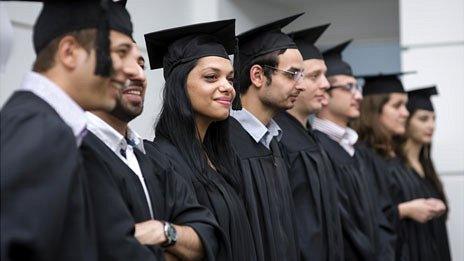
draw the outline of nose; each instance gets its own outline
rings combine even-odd
[[[141,66],[140,66],[135,58],[129,57],[124,65],[123,71],[127,78],[131,80],[137,80],[144,81],[145,79],[145,74]]]
[[[355,90],[354,93],[354,99],[358,101],[362,101],[363,100],[363,96],[362,94],[359,90]]]
[[[321,76],[321,82],[320,89],[324,90],[328,90],[330,88],[330,84],[325,75],[323,73]]]
[[[404,106],[401,106],[401,112],[400,110],[401,116],[402,116],[406,118],[409,116],[409,112],[406,107],[407,106],[402,105]]]
[[[304,81],[298,81],[295,83],[295,87],[298,91],[302,92],[300,91],[305,91],[306,89],[306,84],[305,86]]]
[[[233,85],[228,79],[224,78],[219,84],[220,84],[219,87],[219,91],[224,92],[230,92],[234,91],[234,87]]]

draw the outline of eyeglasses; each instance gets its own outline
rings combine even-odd
[[[357,91],[361,93],[362,93],[363,88],[357,83],[347,83],[349,84],[342,85],[338,85],[330,86],[330,89],[339,88],[341,88],[350,92],[353,94]]]
[[[274,67],[267,65],[263,65],[263,67],[266,67],[275,70],[279,71],[291,77],[292,80],[296,82],[300,81],[302,78],[303,80],[304,72],[303,70],[293,71],[284,70]]]

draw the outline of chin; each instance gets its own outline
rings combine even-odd
[[[215,121],[221,121],[227,119],[229,116],[229,111],[227,111],[227,112],[219,114],[213,115],[211,118]]]
[[[425,145],[427,145],[431,143],[432,141],[432,139],[428,137],[424,137],[423,139],[422,137],[421,143]]]
[[[395,135],[401,135],[405,134],[405,128],[403,127],[399,128],[398,128],[394,131],[395,133]]]

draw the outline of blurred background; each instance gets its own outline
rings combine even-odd
[[[448,223],[453,260],[464,260],[464,77],[464,0],[321,0],[132,0],[126,5],[131,14],[135,29],[134,36],[148,62],[143,34],[154,31],[194,23],[233,18],[237,18],[237,34],[266,22],[304,11],[305,15],[286,28],[287,32],[328,23],[332,24],[317,43],[322,50],[349,39],[355,39],[344,53],[346,60],[350,62],[356,74],[385,73],[401,71],[417,71],[417,74],[405,76],[403,79],[407,90],[433,84],[437,84],[440,95],[433,99],[437,115],[437,128],[434,138],[433,155],[436,166],[444,183],[450,204],[450,215]],[[5,102],[15,89],[19,87],[23,76],[30,69],[35,57],[32,45],[32,26],[41,8],[41,4],[30,3],[0,2],[1,37],[12,29],[13,45],[8,47],[0,38],[1,59],[10,56],[7,63],[0,71],[0,107]],[[130,124],[144,137],[150,139],[154,136],[153,127],[161,105],[161,95],[164,82],[161,71],[147,71],[149,83],[146,96],[144,113]]]

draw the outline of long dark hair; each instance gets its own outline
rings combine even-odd
[[[359,136],[359,140],[365,143],[384,158],[388,159],[392,157],[392,153],[396,151],[394,139],[382,125],[379,121],[380,115],[384,106],[390,100],[390,94],[376,94],[374,95],[369,95],[364,97],[361,103],[360,110],[360,117],[354,120],[350,124],[351,127],[356,130]]]
[[[419,155],[419,161],[423,169],[425,178],[430,181],[433,186],[437,191],[441,200],[447,205],[446,214],[448,213],[448,202],[444,190],[443,185],[436,171],[433,161],[431,157],[431,151],[432,143],[428,144],[424,144],[421,149]],[[405,145],[408,139],[407,134],[405,136],[397,140],[399,146],[398,153],[399,157],[403,160],[410,169],[413,169],[412,165],[408,158],[406,154]],[[406,127],[408,127],[411,119],[417,110],[412,110],[407,120]]]
[[[195,115],[186,88],[188,75],[197,64],[198,59],[193,61],[182,64],[173,69],[165,84],[163,95],[164,100],[161,112],[155,127],[155,135],[163,137],[172,143],[179,151],[190,167],[199,174],[197,177],[199,181],[206,185],[212,185],[211,181],[207,178],[206,174],[209,158],[216,169],[232,186],[238,190],[237,184],[237,172],[238,168],[235,155],[229,139],[229,132],[228,119],[211,123],[208,128],[202,143],[198,137],[198,132],[195,122]]]

